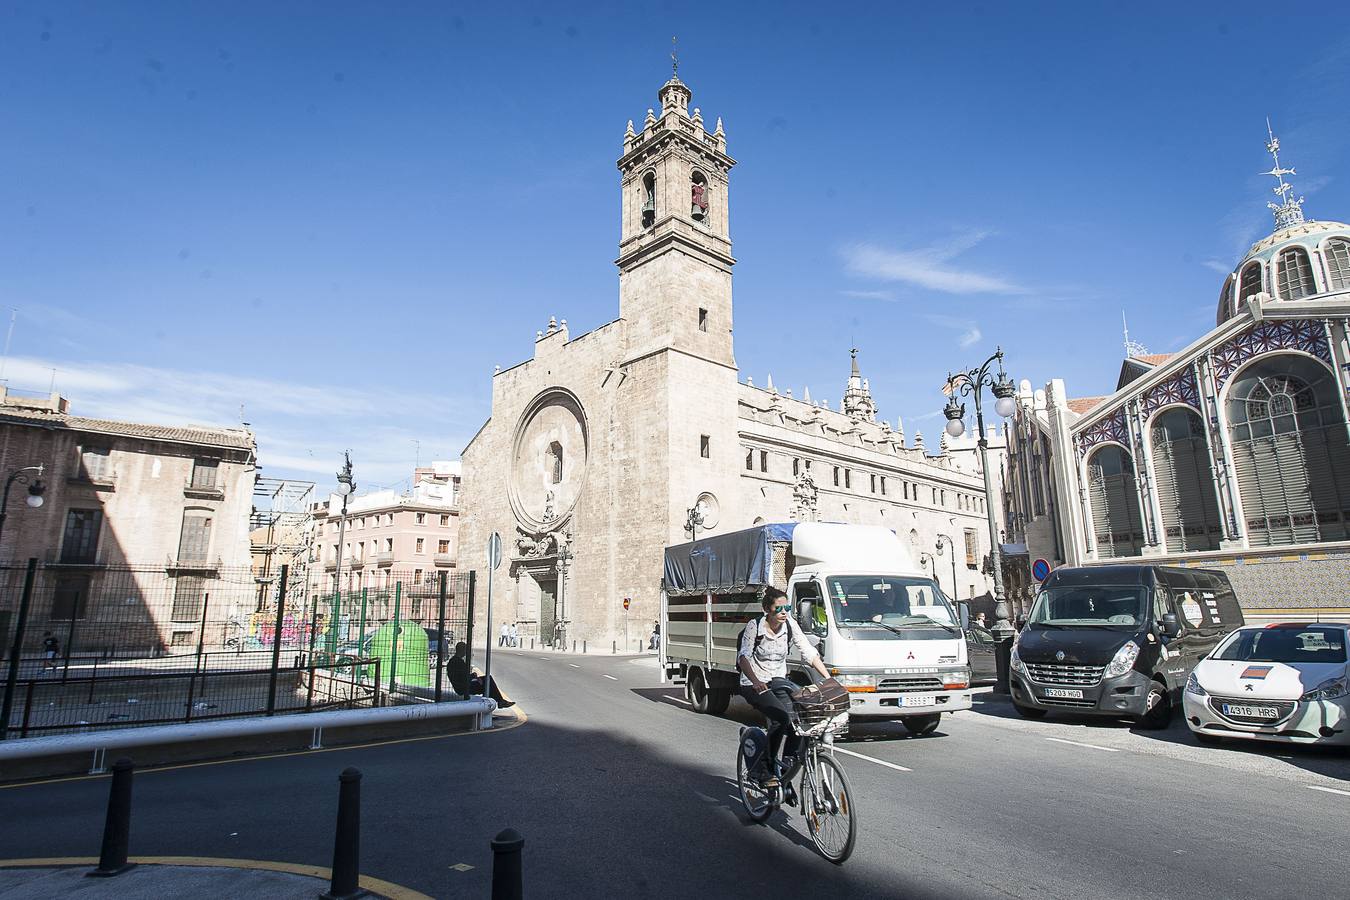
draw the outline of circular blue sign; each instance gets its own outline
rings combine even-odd
[[[1049,562],[1043,558],[1038,558],[1033,563],[1031,567],[1031,573],[1033,578],[1039,582],[1043,582],[1047,578],[1050,573],[1052,568]]]

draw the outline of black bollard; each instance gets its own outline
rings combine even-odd
[[[523,900],[521,852],[524,844],[524,839],[516,830],[508,828],[500,832],[490,843],[494,856],[491,900]]]
[[[332,870],[329,891],[321,895],[321,900],[348,900],[367,895],[359,886],[360,791],[361,771],[350,766],[339,775],[340,788]]]
[[[128,862],[129,834],[133,764],[130,759],[120,758],[112,765],[112,778],[99,864],[98,868],[85,874],[90,877],[113,877],[134,868],[136,864]]]

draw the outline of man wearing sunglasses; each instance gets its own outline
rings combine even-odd
[[[783,760],[783,772],[790,776],[795,763],[799,739],[790,726],[791,696],[799,687],[786,677],[789,641],[794,641],[803,659],[824,678],[830,677],[817,652],[791,619],[791,606],[784,591],[769,586],[762,601],[764,616],[748,623],[742,632],[737,662],[740,672],[740,695],[763,714],[769,722],[769,759],[775,759],[786,737]]]

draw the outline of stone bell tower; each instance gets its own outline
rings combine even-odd
[[[690,112],[691,90],[675,75],[659,90],[660,111],[648,109],[641,132],[629,120],[621,159],[622,225],[618,266],[620,270],[620,316],[626,323],[630,359],[662,348],[674,348],[717,363],[733,367],[731,270],[734,263],[729,235],[728,175],[735,161],[727,155],[725,134],[719,117],[712,133],[706,130],[699,108]]]

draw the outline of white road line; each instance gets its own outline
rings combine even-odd
[[[1113,748],[1087,743],[1079,742],[1065,739],[1049,737],[1044,739],[1048,741],[1066,744],[1109,752],[1120,752],[1119,748]]]
[[[619,680],[614,676],[602,673],[602,677],[612,680]]]
[[[547,661],[551,658],[545,657],[537,657],[537,659]]]
[[[692,704],[691,704],[686,700],[682,698],[666,695],[664,699],[687,706],[692,708]]]
[[[899,771],[906,772],[912,772],[912,769],[892,763],[839,747],[835,745],[834,752],[843,754],[872,762],[879,765]]]
[[[1350,797],[1350,791],[1342,790],[1319,786],[1311,785],[1304,785],[1313,790],[1315,790],[1340,795]]]
[[[582,667],[576,664],[568,664],[570,667],[579,669]]]

